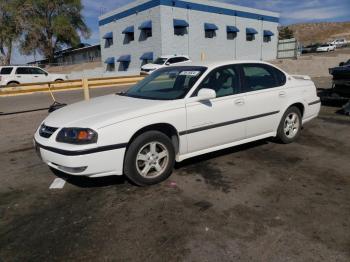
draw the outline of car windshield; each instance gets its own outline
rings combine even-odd
[[[320,46],[322,47],[329,47],[331,45],[326,44],[324,45]]]
[[[153,62],[154,64],[163,65],[166,61],[168,59],[165,58],[158,58]]]
[[[206,67],[192,66],[184,66],[180,67],[169,67],[157,70],[149,76],[144,79],[122,95],[125,96],[139,98],[143,99],[158,100],[174,100],[184,98],[189,91],[207,69]]]

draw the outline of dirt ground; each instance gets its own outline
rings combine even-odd
[[[66,186],[60,190],[50,190],[49,186],[56,177],[63,174],[54,174],[37,157],[32,147],[32,136],[39,123],[48,113],[40,112],[0,117],[0,261],[211,261],[350,261],[350,117],[334,115],[335,108],[323,107],[319,118],[306,125],[299,140],[292,145],[280,145],[269,139],[195,158],[177,165],[173,175],[169,180],[157,186],[142,188],[131,185],[124,177],[89,179],[68,177]]]

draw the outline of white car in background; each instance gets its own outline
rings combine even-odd
[[[336,48],[339,48],[347,46],[348,42],[344,39],[337,39],[329,43],[330,44],[336,46]]]
[[[314,83],[306,76],[292,76],[270,64],[258,61],[232,61],[206,64],[194,64],[166,67],[156,71],[124,93],[114,94],[74,104],[55,111],[42,122],[34,136],[34,143],[37,151],[44,162],[52,168],[71,175],[93,177],[100,177],[125,174],[134,183],[143,186],[155,184],[165,180],[171,175],[175,161],[179,162],[192,157],[270,137],[276,137],[283,143],[293,143],[301,134],[303,125],[318,116],[321,104]]]
[[[156,70],[160,68],[161,68],[172,65],[180,65],[182,64],[191,62],[190,58],[188,56],[180,55],[170,55],[168,56],[162,56],[158,58],[152,63],[147,64],[142,66],[141,69],[141,73],[142,75],[146,75],[150,74]]]
[[[42,69],[38,67],[30,66],[4,66],[0,68],[0,86],[15,86],[21,84],[33,83],[46,82],[54,82],[67,80],[67,76],[63,74],[53,74],[49,73]]]
[[[316,52],[327,52],[334,51],[336,50],[336,46],[331,44],[324,44],[322,45],[316,49]]]

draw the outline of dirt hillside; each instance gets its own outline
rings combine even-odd
[[[294,34],[299,41],[304,44],[307,44],[319,42],[325,42],[339,38],[345,38],[350,41],[350,21],[348,22],[334,22],[312,23],[294,24],[287,27],[293,30]]]

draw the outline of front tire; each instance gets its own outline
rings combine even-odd
[[[168,136],[158,131],[148,131],[137,137],[130,145],[126,153],[124,165],[124,173],[134,184],[141,186],[147,186],[157,184],[167,179],[172,173],[175,161],[175,151],[172,143]]]
[[[278,128],[277,137],[279,141],[285,144],[293,143],[300,135],[302,127],[302,119],[300,110],[296,107],[293,106],[288,109],[283,116],[281,120],[280,124]]]

